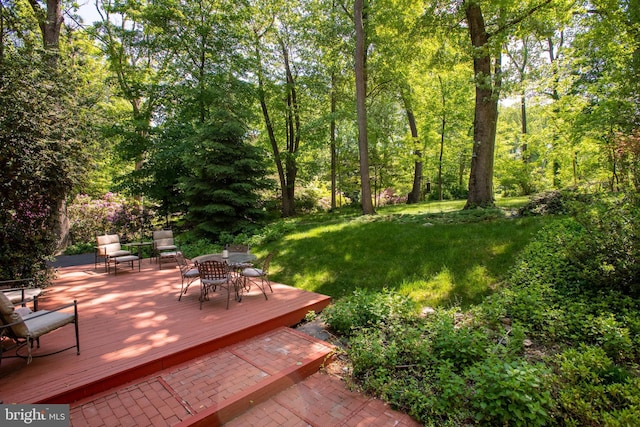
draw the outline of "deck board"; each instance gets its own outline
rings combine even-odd
[[[238,302],[232,299],[226,311],[226,295],[214,292],[199,310],[199,283],[194,283],[182,300],[177,301],[181,283],[179,270],[164,266],[160,271],[157,265],[144,260],[141,271],[119,270],[117,276],[106,274],[102,268],[95,270],[93,264],[59,269],[59,276],[41,299],[40,308],[52,308],[78,299],[81,355],[76,355],[74,350],[35,359],[28,366],[23,359],[3,359],[0,368],[0,400],[6,403],[69,403],[107,389],[260,334],[280,326],[292,326],[302,320],[309,310],[321,311],[331,300],[327,296],[305,291],[281,284],[272,283],[273,293],[268,292],[268,301],[256,286]],[[69,325],[41,337],[41,348],[33,350],[34,356],[49,353],[74,344],[73,326]]]

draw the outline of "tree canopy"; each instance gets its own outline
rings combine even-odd
[[[627,1],[513,0],[487,1],[305,0],[295,3],[271,0],[177,2],[172,0],[127,2],[102,0],[96,4],[99,21],[85,24],[74,8],[60,3],[12,0],[0,3],[3,124],[5,173],[5,221],[16,213],[18,200],[45,188],[53,207],[83,191],[97,197],[110,190],[145,198],[166,215],[179,211],[205,234],[239,230],[276,206],[281,216],[290,216],[306,210],[356,204],[369,214],[381,203],[414,202],[426,199],[467,198],[467,208],[491,205],[496,197],[573,186],[617,190],[637,186],[640,79],[640,5]],[[26,176],[15,169],[36,164],[43,172]],[[18,151],[23,163],[12,162]],[[237,223],[226,222],[232,215],[240,219]],[[33,181],[40,175],[47,183]]]

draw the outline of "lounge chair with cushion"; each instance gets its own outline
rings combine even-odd
[[[37,296],[33,301],[33,311],[27,306],[29,301],[22,301],[14,305],[7,297],[4,292],[0,292],[0,346],[0,363],[5,351],[16,348],[16,355],[11,357],[21,357],[26,358],[29,364],[32,359],[32,349],[34,340],[40,348],[40,337],[63,326],[73,323],[75,327],[75,345],[55,351],[55,352],[37,356],[41,357],[61,352],[76,347],[76,353],[80,355],[77,301],[51,310],[37,310]],[[18,353],[22,347],[27,347],[27,355],[23,356]],[[14,343],[8,346],[7,343]]]
[[[0,289],[11,302],[15,304],[22,301],[31,300],[41,295],[43,291],[43,288],[38,287],[34,278],[26,278],[24,279],[19,279],[0,281]]]
[[[105,269],[109,270],[109,259],[114,258],[132,255],[131,251],[122,249],[119,235],[115,234],[108,235],[98,236],[96,238],[97,243],[95,253],[95,267],[96,267],[100,257],[104,259]]]
[[[167,262],[176,261],[176,256],[178,252],[178,248],[175,244],[172,230],[158,230],[153,232],[153,251],[159,264],[159,268],[162,269],[162,263]]]

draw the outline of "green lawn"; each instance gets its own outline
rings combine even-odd
[[[408,293],[420,303],[432,306],[455,303],[464,306],[478,302],[502,280],[517,254],[543,224],[542,218],[514,218],[508,215],[508,209],[522,205],[526,198],[502,200],[498,203],[502,210],[488,211],[461,211],[465,201],[447,202],[433,202],[407,206],[393,206],[377,210],[379,215],[364,217],[353,211],[301,217],[293,221],[295,230],[275,242],[255,250],[261,256],[274,249],[279,252],[272,264],[272,280],[339,298],[352,293],[356,288],[381,289],[386,288]]]

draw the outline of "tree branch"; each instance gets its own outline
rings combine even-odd
[[[487,33],[487,37],[490,38],[494,35],[503,31],[509,28],[518,24],[528,17],[532,15],[537,11],[552,2],[552,0],[544,0],[543,2],[533,7],[520,16],[515,18],[515,19],[506,23],[502,26],[497,28],[493,33]]]

